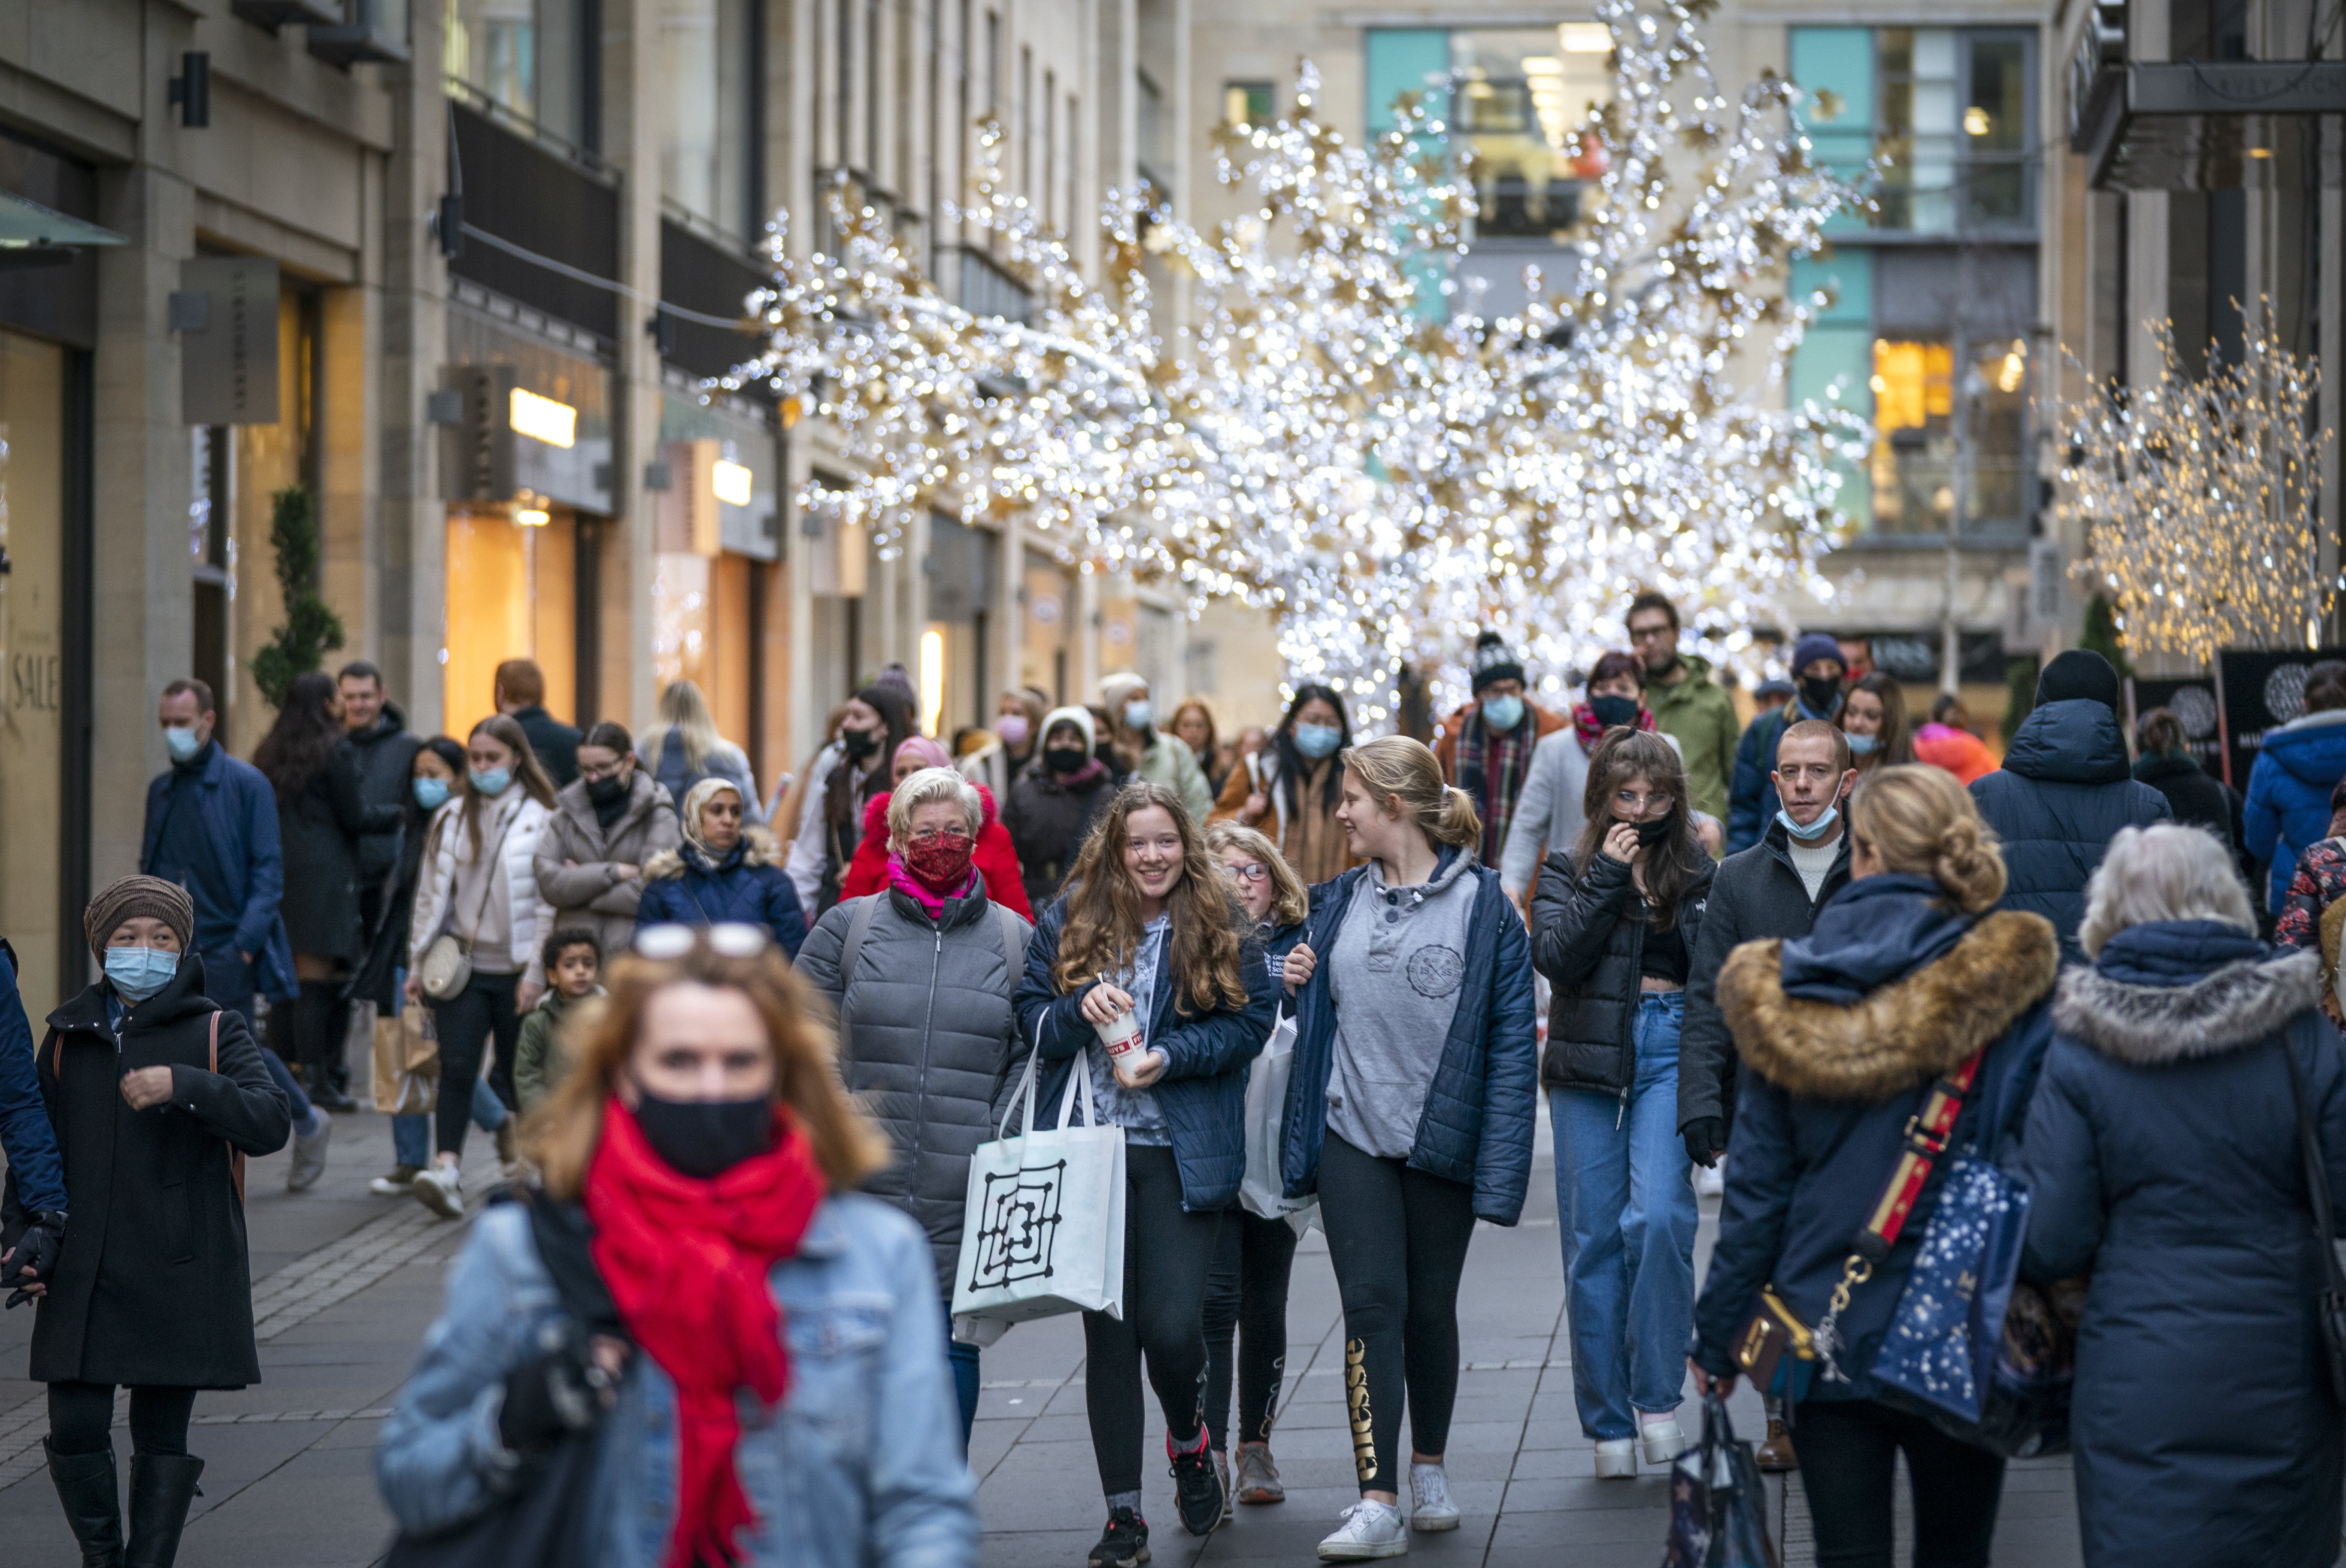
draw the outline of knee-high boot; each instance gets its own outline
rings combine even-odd
[[[82,1568],[123,1568],[124,1553],[121,1513],[117,1497],[116,1460],[111,1446],[94,1452],[61,1455],[44,1439],[48,1468],[64,1511],[81,1552]]]
[[[342,1052],[342,1038],[333,1033],[332,1023],[338,1010],[336,984],[330,981],[302,981],[295,1008],[295,1030],[305,1092],[313,1104],[334,1113],[352,1108],[347,1097],[333,1088],[331,1074],[332,1060]]]
[[[130,1465],[128,1549],[123,1561],[126,1568],[172,1568],[191,1501],[198,1493],[197,1481],[204,1468],[204,1461],[190,1455],[133,1454]]]

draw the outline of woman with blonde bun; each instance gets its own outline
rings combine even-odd
[[[1735,1342],[1767,1287],[1811,1329],[1825,1322],[1844,1283],[1849,1288],[1832,1321],[1834,1349],[1794,1405],[1791,1422],[1821,1561],[1885,1565],[1892,1562],[1892,1461],[1902,1451],[1912,1480],[1915,1537],[1942,1568],[1969,1568],[1988,1563],[2004,1461],[1877,1399],[1872,1370],[1952,1164],[1935,1159],[1889,1252],[1860,1278],[1848,1262],[1906,1147],[1906,1129],[1940,1079],[1978,1063],[1944,1144],[2011,1166],[2053,1028],[2051,998],[2060,953],[2052,922],[2034,913],[1993,911],[2006,881],[1994,837],[1953,775],[1926,764],[1885,767],[1861,780],[1851,800],[1851,882],[1825,904],[1808,937],[1742,944],[1726,962],[1716,994],[1745,1065],[1718,1245],[1697,1308],[1691,1368],[1698,1386],[1732,1390]]]
[[[1318,1549],[1322,1561],[1395,1557],[1408,1551],[1409,1532],[1456,1530],[1461,1520],[1443,1468],[1459,1370],[1456,1296],[1475,1219],[1514,1226],[1527,1191],[1535,1116],[1535,1006],[1525,931],[1495,871],[1476,862],[1482,826],[1469,796],[1444,784],[1434,753],[1414,739],[1386,736],[1343,751],[1342,803],[1336,809],[1352,852],[1367,862],[1328,883],[1285,972],[1301,980],[1281,1161],[1289,1196],[1318,1193],[1345,1318],[1347,1401],[1361,1499]],[[1399,1435],[1405,1394],[1411,1421],[1410,1517],[1401,1515]]]

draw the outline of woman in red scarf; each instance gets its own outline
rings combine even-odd
[[[448,1304],[383,1435],[377,1476],[393,1513],[412,1534],[444,1529],[525,1489],[536,1472],[526,1461],[576,1431],[595,1429],[601,1452],[588,1533],[597,1568],[858,1568],[973,1564],[977,1533],[967,1471],[951,1434],[954,1402],[929,1254],[920,1230],[890,1207],[847,1192],[887,1162],[887,1144],[838,1087],[831,1040],[777,947],[759,927],[644,927],[635,953],[615,964],[607,1003],[575,1045],[578,1066],[535,1118],[528,1137],[544,1191],[484,1213],[452,1276]],[[586,1269],[609,1298],[600,1321],[572,1322],[561,1307]],[[575,1249],[540,1238],[576,1236]]]

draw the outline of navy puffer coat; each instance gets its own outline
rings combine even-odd
[[[2118,829],[2170,820],[2172,813],[2163,794],[2131,777],[2127,749],[2114,711],[2096,699],[2073,698],[2042,704],[2020,725],[2000,770],[1983,776],[1968,786],[1982,816],[1998,835],[2009,881],[2000,909],[2042,914],[2055,924],[2065,964],[2083,961],[2076,934],[2084,915],[2086,886]]]
[[[636,915],[636,928],[668,922],[699,926],[722,922],[740,922],[764,926],[790,957],[795,957],[807,933],[807,923],[795,887],[780,866],[784,852],[767,829],[748,826],[727,854],[713,863],[688,839],[676,850],[657,853],[643,866],[644,888]]]
[[[2337,1556],[2346,1442],[2329,1386],[2314,1304],[2325,1280],[2306,1191],[2284,1048],[2299,1055],[2325,1155],[2333,1205],[2346,1214],[2346,1076],[2335,1032],[2316,1014],[2319,960],[2313,952],[2273,952],[2252,937],[2213,921],[2136,925],[2110,939],[2095,965],[2065,974],[2054,1011],[2056,1028],[2024,1140],[2033,1191],[2025,1268],[2046,1280],[2092,1275],[2079,1331],[2071,1433],[2085,1561],[2095,1568],[2183,1568],[2213,1563],[2324,1568]]]

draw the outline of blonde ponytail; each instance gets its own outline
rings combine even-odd
[[[1984,912],[2003,896],[2008,877],[1993,831],[1979,816],[1971,796],[1950,772],[1924,763],[1886,767],[1862,779],[1851,796],[1849,819],[1852,834],[1871,850],[1885,871],[1926,875],[1936,881],[1951,901],[1968,913]]]
[[[1462,789],[1447,787],[1437,823],[1427,830],[1435,842],[1472,850],[1479,845],[1482,834],[1479,814],[1471,798]]]
[[[1445,785],[1436,756],[1421,742],[1405,737],[1387,736],[1357,744],[1341,754],[1341,762],[1376,801],[1398,800],[1402,814],[1413,819],[1432,842],[1472,850],[1480,842],[1480,818],[1471,799],[1462,790]]]

